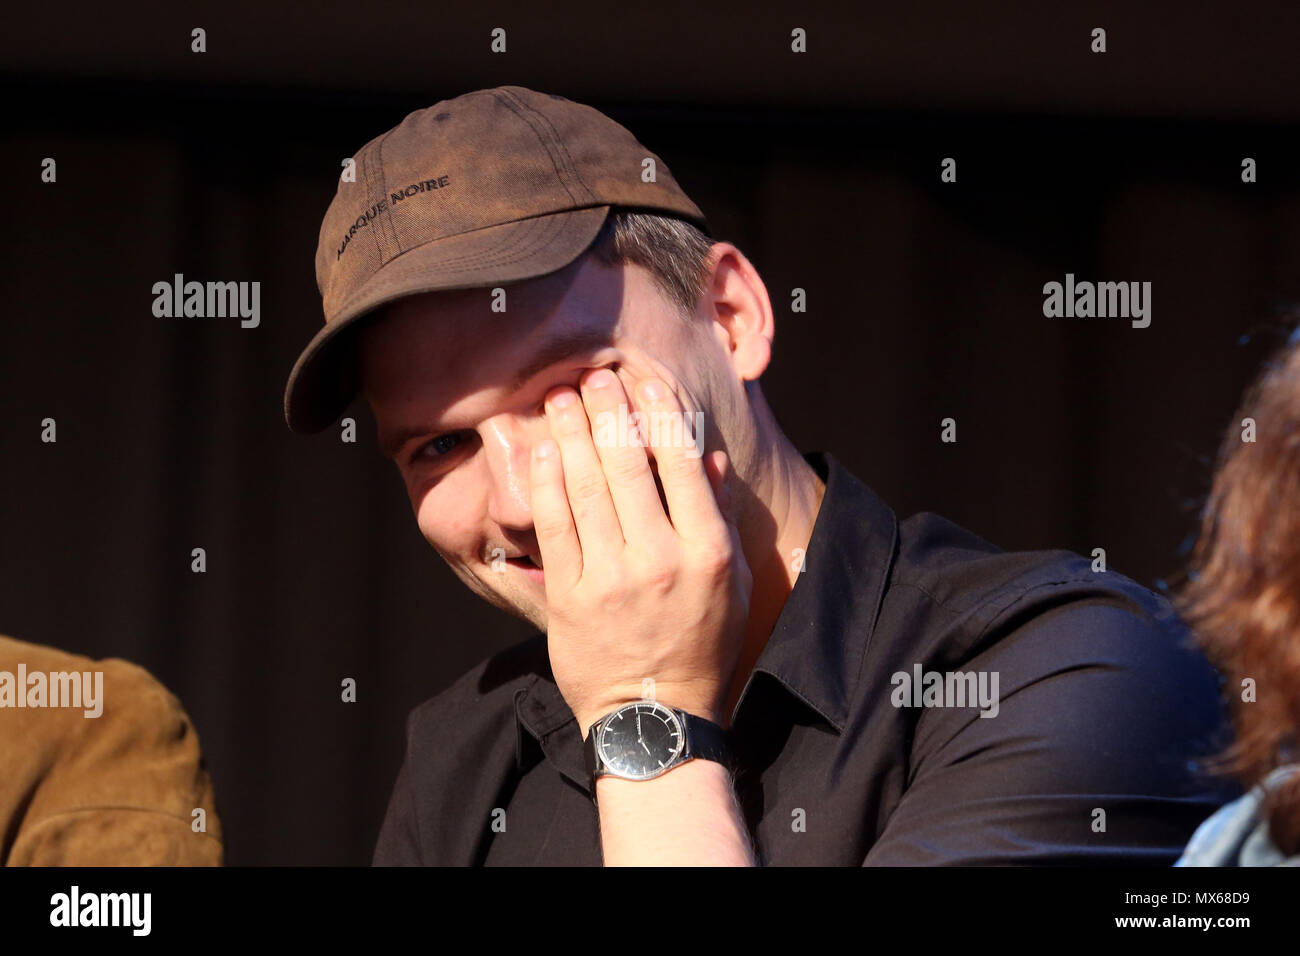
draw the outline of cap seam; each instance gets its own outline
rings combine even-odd
[[[571,159],[565,154],[565,166],[570,168],[562,170],[556,159],[555,151],[550,148],[536,126],[531,122],[529,117],[524,115],[521,108],[527,108],[531,113],[537,114],[520,101],[516,103],[516,97],[503,91],[494,91],[493,94],[521,119],[533,134],[551,162],[557,179],[565,190],[570,200],[575,203],[580,201],[570,187],[570,178],[578,182],[591,198],[596,198],[594,193],[572,168]],[[550,128],[557,145],[561,145],[553,128]]]
[[[528,110],[550,129],[557,148],[564,156],[569,172],[591,198],[599,198],[594,190],[582,177],[580,168],[567,148],[567,144],[547,116],[534,108],[516,94],[509,93],[522,107]]]
[[[377,159],[376,163],[382,188],[379,201],[384,202],[389,195],[387,183],[386,168],[383,163],[382,154],[384,143],[400,127],[394,127],[381,137],[376,147]],[[384,205],[382,225],[387,227],[386,231],[396,252],[386,261],[391,261],[404,251],[392,220],[391,206]],[[380,249],[381,261],[382,268],[383,253]]]
[[[557,236],[564,226],[564,222],[556,215],[556,222],[550,229],[546,223],[541,229],[523,234],[509,246],[495,248],[490,253],[481,253],[471,256],[462,256],[440,262],[439,267],[449,266],[455,263],[481,265],[509,264],[526,257],[538,247],[545,244]],[[503,253],[510,253],[510,257],[503,257]]]
[[[365,179],[366,199],[375,195],[374,184],[376,163],[367,162]],[[380,235],[381,227],[370,230],[374,238],[377,256],[381,269],[386,257]],[[382,137],[376,147],[377,152],[382,145],[382,140],[391,134],[391,130]],[[376,219],[380,218],[376,213]],[[381,225],[376,222],[376,226]]]
[[[337,307],[336,313],[344,311],[343,307],[349,301],[372,279],[395,262],[404,255],[426,247],[430,244],[459,236],[466,235],[505,223],[498,223],[445,236],[434,237],[419,244],[403,250],[384,262],[353,290],[352,294]],[[510,222],[519,222],[542,217],[538,216],[515,220]],[[525,236],[515,238],[512,242],[522,242]],[[463,261],[466,257],[459,257],[451,262]],[[475,261],[472,257],[469,261]]]
[[[448,266],[457,263],[469,263],[483,265],[518,261],[520,251],[526,254],[532,251],[538,246],[550,241],[560,234],[566,224],[557,214],[554,224],[544,223],[540,229],[524,232],[509,245],[496,248],[469,256],[462,256],[443,261],[439,266]],[[502,255],[510,252],[511,258],[503,259]]]
[[[476,265],[497,264],[497,260],[483,260],[483,253],[472,256],[461,256],[438,264],[439,270],[454,271],[464,268],[464,265]],[[543,229],[530,231],[512,239],[509,246],[496,251],[517,251],[519,245],[540,235],[546,236],[546,231]],[[371,276],[372,279],[403,256],[450,237],[438,237],[406,250],[388,261],[380,270],[376,270]],[[534,244],[523,247],[524,255],[536,247]],[[518,257],[500,261],[504,263],[518,261]],[[456,235],[464,235],[478,230],[470,230]],[[365,287],[365,282],[358,287],[358,292]]]
[[[536,246],[527,244],[535,242],[539,236],[548,236],[547,228],[548,223],[543,222],[540,226],[525,230],[520,230],[518,235],[512,238],[508,244],[493,248],[490,252],[484,251],[467,256],[461,256],[442,262],[439,266],[446,266],[460,262],[481,263],[494,262],[501,254],[518,252],[520,248],[530,250]],[[557,224],[551,233],[552,237],[564,223],[556,216]],[[515,220],[521,222],[530,220],[537,221],[544,217],[527,217],[527,220]]]
[[[540,219],[560,216],[566,213],[592,209],[611,204],[603,201],[592,205],[572,207],[549,211],[505,221],[492,223],[482,226],[436,237],[404,250],[401,255],[422,248],[428,244],[462,236],[500,226]],[[457,257],[454,261],[459,261],[466,257]],[[385,267],[399,257],[384,264]],[[481,257],[481,253],[473,258]]]

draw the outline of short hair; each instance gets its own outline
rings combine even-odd
[[[586,253],[605,266],[634,263],[646,269],[659,289],[687,320],[693,315],[700,299],[706,291],[709,274],[709,258],[713,240],[689,221],[668,215],[615,207],[610,212],[604,224]]]
[[[1248,785],[1256,785],[1275,768],[1300,758],[1296,749],[1300,732],[1300,340],[1293,341],[1270,360],[1250,387],[1223,438],[1187,584],[1178,596],[1178,608],[1197,633],[1206,655],[1227,674],[1226,698],[1232,711],[1237,738],[1217,762]],[[1273,843],[1285,854],[1300,852],[1300,774],[1269,794],[1263,806]],[[1258,700],[1247,703],[1241,699],[1241,679],[1249,677],[1259,682]],[[1252,418],[1258,431],[1254,441],[1242,440],[1243,419]]]

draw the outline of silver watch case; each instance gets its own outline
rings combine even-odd
[[[630,702],[603,717],[590,731],[596,737],[594,745],[595,764],[594,777],[609,775],[639,781],[654,779],[691,758],[685,726],[678,712],[654,700],[643,699]],[[645,741],[644,735],[638,735],[638,741],[630,740],[623,728],[639,711],[644,719],[658,721],[652,738],[653,746]]]

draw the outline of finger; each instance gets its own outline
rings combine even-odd
[[[674,393],[659,379],[649,378],[642,381],[637,388],[638,406],[646,415],[648,423],[648,438],[656,460],[659,479],[669,508],[669,519],[680,536],[697,538],[725,534],[724,523],[702,460],[702,445],[704,438],[701,416],[693,416],[691,426],[687,425],[681,405]],[[701,433],[692,437],[692,428]]]
[[[568,502],[583,555],[583,567],[599,567],[614,560],[624,549],[624,538],[580,397],[576,391],[566,386],[554,390],[547,396],[546,407],[552,435],[558,444]]]
[[[632,410],[627,394],[617,377],[608,369],[597,369],[585,376],[582,385],[582,393],[592,428],[593,438],[624,538],[628,542],[643,542],[672,530],[658,492],[640,430],[629,415]]]
[[[545,584],[548,596],[565,593],[579,582],[583,569],[583,557],[567,498],[558,447],[552,439],[547,439],[534,446],[531,460],[530,477],[531,507],[535,534],[541,554]]]

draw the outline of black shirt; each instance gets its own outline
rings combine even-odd
[[[800,574],[735,708],[730,735],[740,766],[735,785],[761,865],[1097,864],[1170,865],[1202,819],[1240,791],[1201,772],[1197,761],[1227,742],[1217,679],[1166,600],[1113,571],[1094,572],[1090,561],[1069,551],[1006,553],[936,514],[920,513],[899,524],[891,509],[828,453],[804,456],[827,483]],[[598,813],[589,795],[580,729],[551,677],[543,634],[480,664],[409,715],[407,749],[375,851],[375,865],[601,865]]]

